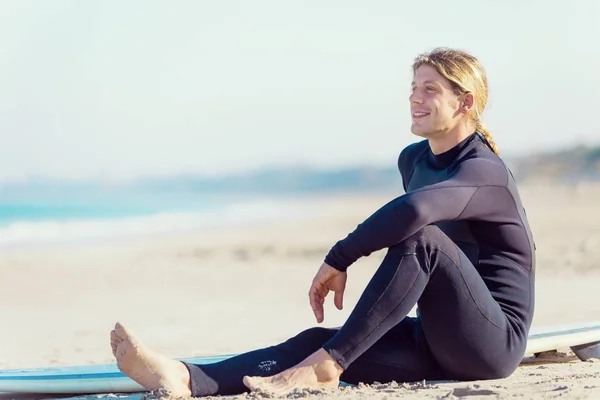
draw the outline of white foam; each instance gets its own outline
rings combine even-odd
[[[51,220],[45,221],[16,221],[0,227],[0,246],[23,244],[65,242],[154,234],[203,229],[228,225],[238,225],[281,218],[291,215],[297,216],[300,210],[289,202],[279,201],[255,201],[251,202],[234,204],[218,210],[203,212],[167,212],[144,216],[108,219]]]

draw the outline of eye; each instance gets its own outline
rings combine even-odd
[[[432,86],[428,86],[425,88],[429,91],[435,91],[436,89]]]

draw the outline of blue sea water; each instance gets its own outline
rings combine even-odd
[[[203,229],[225,225],[240,224],[282,217],[289,212],[289,202],[271,198],[246,198],[227,196],[210,196],[186,192],[165,192],[123,189],[111,190],[58,188],[46,187],[41,190],[26,190],[0,191],[0,246],[20,244],[68,242]]]
[[[23,198],[15,200],[0,199],[0,225],[18,221],[38,221],[59,220],[66,221],[80,219],[93,219],[120,218],[154,214],[167,211],[205,211],[211,208],[218,208],[220,204],[224,204],[228,201],[221,198],[221,202],[200,198],[188,198],[191,196],[174,196],[164,199],[150,194],[146,196],[114,192],[109,195],[71,194],[71,196],[63,196],[39,194],[32,198]]]

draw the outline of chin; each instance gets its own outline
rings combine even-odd
[[[431,135],[429,131],[420,127],[416,126],[413,124],[411,127],[411,131],[414,135],[425,138],[429,138]]]

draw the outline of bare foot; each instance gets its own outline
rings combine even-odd
[[[116,358],[119,369],[128,376],[148,390],[155,390],[162,389],[174,396],[187,397],[191,396],[189,372],[183,363],[165,357],[154,351],[147,348],[129,331],[118,322],[110,335],[112,351]]]
[[[343,371],[342,367],[323,349],[319,349],[299,364],[280,373],[267,378],[245,376],[243,380],[245,386],[254,391],[261,391],[277,395],[283,395],[288,393],[295,389],[302,389],[307,388],[311,389],[334,388],[338,386],[340,377]]]

